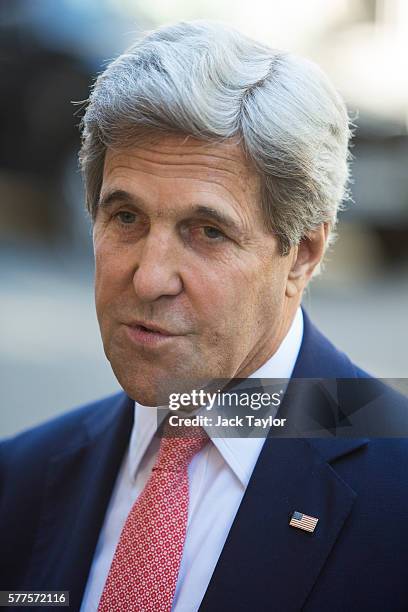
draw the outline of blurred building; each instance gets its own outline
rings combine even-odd
[[[78,171],[77,156],[79,145],[80,102],[88,97],[93,80],[104,64],[121,51],[136,36],[129,29],[145,28],[149,23],[135,12],[131,23],[125,14],[106,1],[44,0],[0,0],[0,75],[2,86],[0,101],[0,193],[2,204],[2,213],[0,223],[0,238],[9,244],[58,245],[70,249],[89,252],[89,233],[83,206],[83,191]]]
[[[23,240],[55,243],[89,251],[89,233],[82,206],[83,194],[76,159],[79,142],[78,127],[81,107],[75,108],[71,102],[85,100],[94,77],[108,60],[121,51],[135,36],[134,32],[152,25],[160,18],[160,7],[166,19],[170,14],[163,4],[152,3],[151,15],[141,13],[137,3],[106,1],[0,0],[0,30],[1,82],[5,85],[0,100],[0,188],[3,212],[0,223],[1,238],[10,242]],[[252,20],[246,25],[250,33],[256,35],[257,31],[272,44],[286,42],[297,50],[306,52],[325,68],[348,102],[355,125],[353,176],[352,191],[356,204],[344,219],[371,227],[380,242],[385,262],[393,263],[408,255],[408,174],[405,170],[408,159],[407,119],[408,115],[408,82],[405,77],[408,52],[408,4],[403,0],[333,0],[329,3],[316,0],[307,3],[293,2],[258,2],[260,10],[252,12]],[[226,19],[230,3],[226,2],[217,8],[208,3],[209,16]],[[240,4],[231,21],[242,27],[248,8]],[[174,3],[174,19],[187,10],[184,4]],[[206,3],[197,3],[198,16],[202,16]],[[187,16],[195,16],[191,6]]]

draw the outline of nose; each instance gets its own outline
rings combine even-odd
[[[171,237],[164,234],[151,233],[144,238],[133,279],[133,285],[136,294],[141,301],[148,302],[152,302],[163,296],[176,296],[182,291],[183,285],[178,269],[177,248],[172,242]]]

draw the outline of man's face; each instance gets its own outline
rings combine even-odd
[[[262,365],[276,350],[287,331],[294,312],[293,301],[285,296],[289,270],[294,257],[280,257],[277,238],[266,230],[259,203],[259,182],[236,143],[210,144],[177,136],[168,136],[157,142],[118,151],[107,150],[100,201],[93,232],[96,269],[96,308],[105,351],[117,378],[129,396],[146,405],[164,404],[169,393],[187,388],[200,388],[201,382],[221,378],[245,377]]]

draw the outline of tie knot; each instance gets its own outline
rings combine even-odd
[[[205,445],[209,440],[208,436],[202,427],[181,425],[173,426],[167,420],[163,429],[163,435],[160,446],[158,457],[154,469],[163,469],[169,471],[181,471],[186,469],[192,459]]]

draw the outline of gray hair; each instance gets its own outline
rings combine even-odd
[[[94,220],[100,194],[106,148],[136,145],[146,135],[175,133],[217,142],[236,137],[260,178],[261,200],[266,226],[279,237],[281,253],[285,254],[312,230],[324,222],[334,227],[340,205],[347,195],[349,122],[345,105],[323,72],[313,62],[254,41],[225,25],[206,21],[180,23],[158,29],[147,34],[111,63],[98,78],[92,90],[82,122],[82,143],[80,161],[85,183],[87,208]]]

